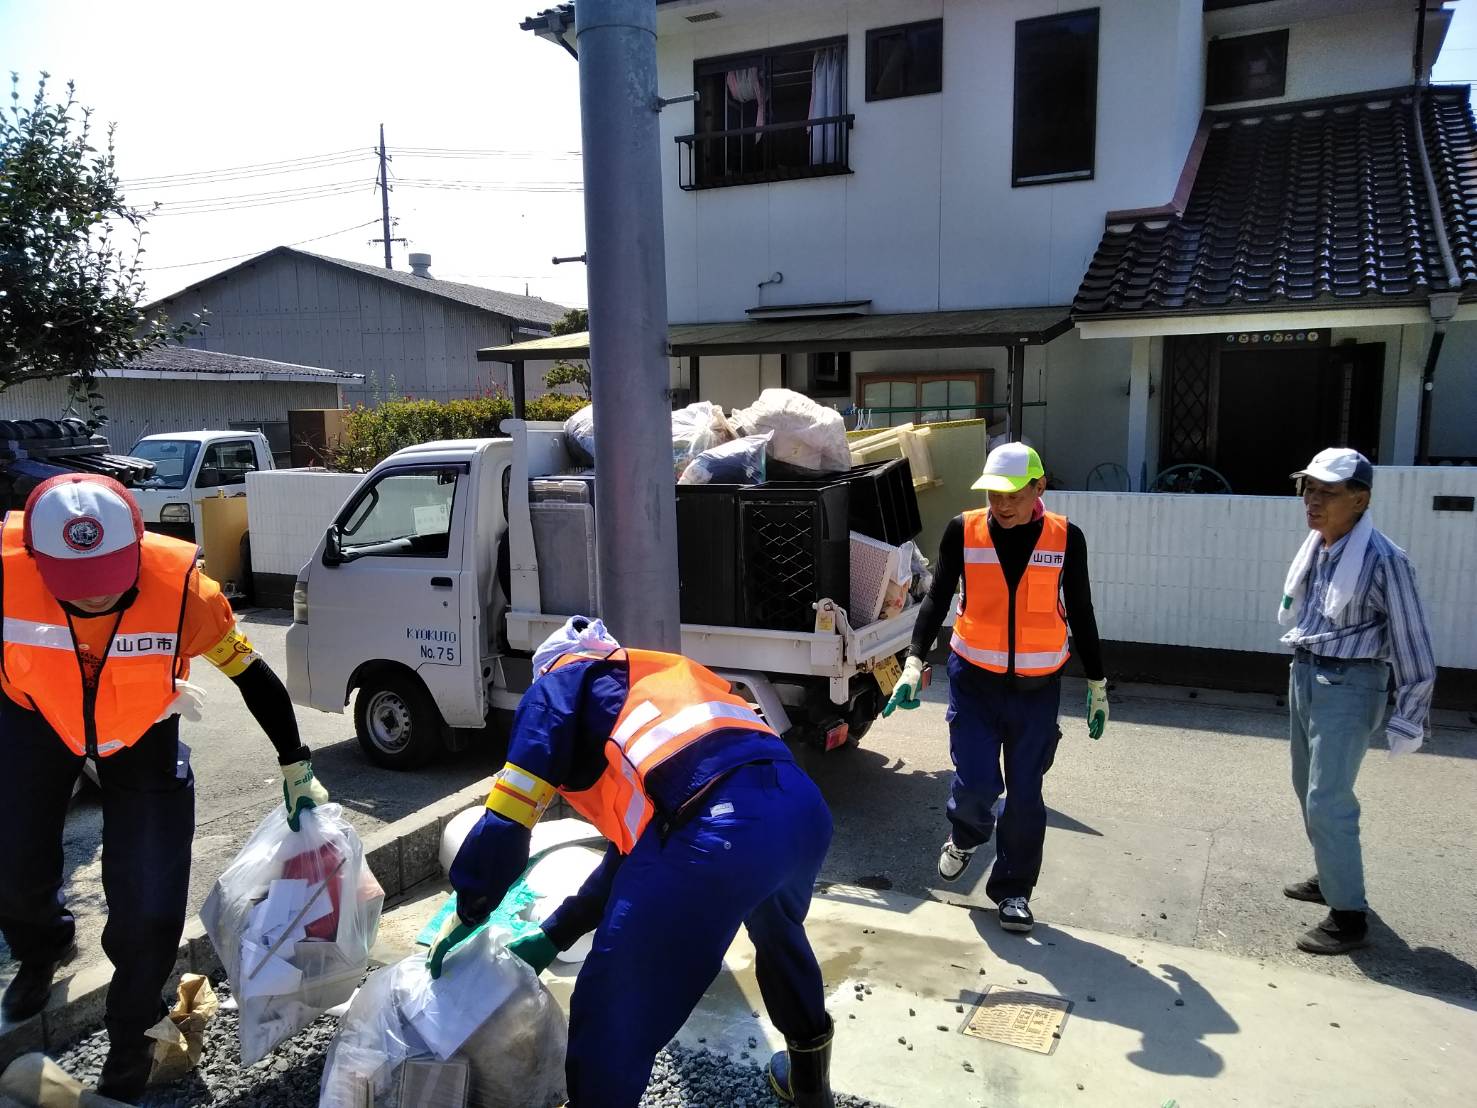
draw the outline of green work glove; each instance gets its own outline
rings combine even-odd
[[[300,816],[304,810],[328,803],[329,795],[325,787],[317,781],[309,759],[280,766],[283,777],[283,795],[290,829],[296,833],[300,828]]]
[[[923,660],[911,655],[907,660],[902,675],[895,686],[890,698],[882,712],[883,717],[890,716],[896,708],[913,709],[919,706],[920,702],[918,696],[921,686],[924,664]]]
[[[462,920],[458,911],[452,911],[448,915],[438,932],[428,951],[426,965],[433,979],[438,979],[442,973],[444,960],[452,950],[471,936],[479,924],[468,924]]]
[[[1094,740],[1100,739],[1105,731],[1109,716],[1109,704],[1106,679],[1087,680],[1086,706],[1089,736]]]
[[[554,961],[558,951],[553,943],[542,929],[537,929],[521,936],[508,943],[506,949],[524,961],[537,973],[541,973]]]

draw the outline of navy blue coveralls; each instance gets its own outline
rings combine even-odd
[[[741,923],[756,947],[756,976],[767,1009],[777,1028],[789,1039],[813,1039],[828,1030],[822,975],[802,925],[832,833],[831,816],[819,792],[778,738],[761,732],[721,729],[685,748],[647,774],[647,792],[657,812],[627,858],[610,845],[598,870],[542,926],[555,946],[563,950],[595,928],[593,950],[582,965],[571,1001],[567,1077],[571,1108],[635,1108],[645,1090],[656,1054],[677,1033],[716,976]],[[507,761],[555,785],[577,791],[591,786],[607,766],[604,750],[628,695],[628,672],[624,661],[600,659],[567,664],[538,679],[524,696],[513,725]],[[488,810],[463,845],[449,872],[465,920],[478,920],[495,906],[528,864],[530,830]]]

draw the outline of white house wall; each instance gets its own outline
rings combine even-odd
[[[1104,462],[1126,466],[1128,449],[1129,387],[1133,340],[1083,340],[1074,332],[1069,332],[1044,347],[1029,349],[1025,367],[1027,400],[1044,399],[1047,407],[1024,410],[1027,437],[1035,437],[1056,487],[1085,488],[1090,472]],[[1044,363],[1044,373],[1032,367],[1039,360]],[[1135,484],[1141,475],[1131,474]]]
[[[693,110],[681,104],[662,113],[669,316],[678,322],[740,319],[753,305],[867,298],[879,312],[1069,303],[1101,235],[1107,210],[1167,202],[1173,193],[1196,127],[1202,80],[1200,0],[1104,0],[1101,7],[1097,143],[1094,180],[1024,188],[1010,187],[1015,22],[1066,9],[1052,0],[1023,0],[986,4],[971,0],[833,0],[804,6],[768,7],[664,35],[658,43],[661,88],[690,89],[695,59],[842,35],[848,38],[848,110],[855,113],[849,176],[682,192],[677,185],[678,136],[693,131]],[[868,103],[865,98],[865,45],[867,29],[941,16],[944,20],[943,92]],[[784,282],[759,289],[775,271]]]
[[[406,395],[440,400],[478,395],[492,387],[509,387],[508,365],[477,362],[476,350],[514,341],[508,325],[491,314],[327,263],[296,255],[275,255],[162,302],[171,319],[181,320],[209,308],[209,325],[187,345],[220,352],[253,356],[365,375],[362,383],[345,389],[346,402],[355,403]],[[543,365],[526,368],[531,396],[542,392]]]
[[[1288,565],[1307,532],[1300,502],[1290,497],[1153,495],[1050,491],[1045,504],[1081,525],[1087,539],[1095,611],[1102,637],[1112,640],[1275,653],[1284,652],[1275,615]],[[1477,619],[1477,514],[1432,511],[1433,495],[1477,495],[1477,468],[1378,468],[1371,511],[1374,524],[1408,552],[1415,566],[1439,666],[1477,669],[1477,637],[1470,632]]]
[[[127,452],[139,438],[149,434],[229,428],[231,422],[286,422],[288,410],[340,407],[339,391],[335,383],[324,384],[233,380],[152,380],[131,378],[115,379],[101,378],[99,382],[109,420],[101,432],[116,452]],[[67,387],[65,380],[29,381],[0,392],[0,419],[59,418],[65,414]]]
[[[1435,374],[1430,437],[1430,453],[1434,456],[1472,457],[1477,454],[1477,323],[1456,323],[1449,326]]]

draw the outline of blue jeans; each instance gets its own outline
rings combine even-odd
[[[1322,894],[1331,909],[1363,911],[1367,909],[1359,833],[1360,808],[1353,786],[1371,738],[1381,727],[1386,707],[1388,667],[1382,660],[1342,661],[1312,657],[1300,652],[1290,667],[1289,712],[1292,780],[1313,850]]]
[[[1051,764],[1060,736],[1058,721],[1061,685],[1058,679],[1028,688],[1014,688],[952,653],[948,661],[950,688],[946,717],[950,730],[950,751],[955,770],[947,810],[953,844],[961,849],[975,848],[989,840],[997,825],[991,808],[1004,791],[1008,798],[999,820],[996,860],[986,887],[986,895],[996,903],[1013,896],[1031,897],[1041,867],[1046,825],[1046,808],[1042,793],[1043,776]]]
[[[701,813],[663,838],[653,822],[617,872],[607,906],[571,999],[566,1074],[572,1108],[635,1108],[646,1088],[656,1054],[678,1032],[722,968],[724,956],[742,923],[756,948],[756,980],[772,1021],[788,1039],[811,1039],[828,1028],[822,974],[803,928],[815,882],[832,835],[831,816],[817,788],[795,764],[785,762],[747,764],[720,782],[700,801]]]

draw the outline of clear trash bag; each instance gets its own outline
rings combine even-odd
[[[366,863],[362,843],[336,803],[303,811],[298,832],[291,831],[283,805],[275,805],[216,882],[201,909],[201,918],[228,975],[239,1010],[239,1036],[242,1066],[250,1066],[327,1010],[347,1001],[366,973],[385,895]]]
[[[685,467],[679,479],[680,484],[701,484],[706,483],[752,485],[765,482],[766,451],[773,436],[772,431],[764,434],[747,436],[704,450]]]
[[[593,405],[586,405],[567,418],[563,428],[567,451],[574,462],[582,466],[594,465],[595,447]]]
[[[530,967],[505,950],[500,935],[485,927],[448,955],[441,978],[433,981],[419,952],[372,974],[352,1002],[330,1047],[318,1108],[408,1108],[405,1092],[413,1083],[437,1082],[467,1089],[463,1103],[474,1108],[551,1108],[566,1101],[564,1070],[568,1028],[561,1009]]]

